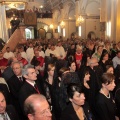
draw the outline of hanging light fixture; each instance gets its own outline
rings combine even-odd
[[[60,24],[61,28],[64,28],[65,26],[65,22],[63,21],[62,20]]]
[[[16,0],[0,0],[0,4],[3,5],[5,5],[6,9],[7,10],[12,9],[16,9],[21,10],[25,9],[25,5],[27,4],[27,0],[18,0],[20,1]]]
[[[84,22],[84,18],[80,15],[77,19],[76,22],[77,27],[78,26]]]

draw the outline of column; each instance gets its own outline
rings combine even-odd
[[[114,41],[116,40],[116,0],[112,0],[111,3],[111,40]]]
[[[0,38],[2,38],[6,43],[8,39],[8,34],[6,22],[6,16],[5,5],[1,5],[0,3]]]
[[[60,4],[61,17],[61,22],[64,18],[64,14],[63,3]]]
[[[76,20],[79,16],[79,12],[80,14],[79,7],[80,9],[79,0],[75,0],[75,10]]]
[[[120,0],[116,0],[116,42],[120,41]]]
[[[61,15],[60,24],[62,20],[63,22],[64,18],[64,14],[63,3],[61,3],[60,6],[60,10],[61,14],[60,12]],[[62,35],[63,37],[63,28],[61,28],[61,32],[60,37]]]

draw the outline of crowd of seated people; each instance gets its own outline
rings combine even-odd
[[[15,51],[11,51],[9,46],[6,48],[6,52],[4,53],[0,50],[0,119],[3,120],[3,112],[9,120],[34,120],[43,120],[49,118],[55,120],[120,120],[120,56],[120,42],[116,43],[116,44],[110,41],[94,40],[81,41],[79,40],[69,40],[65,41],[61,40],[54,42],[51,40],[39,40],[28,40],[26,44],[22,45],[18,45],[15,49]],[[35,101],[39,100],[39,99],[43,100],[51,108],[51,112],[49,108],[43,117],[41,112],[39,118],[35,117],[38,114],[33,110],[34,106],[29,105],[34,105]],[[8,105],[12,105],[14,111],[16,116],[12,119],[10,115],[6,111]],[[5,100],[4,107],[4,111],[2,105],[2,100]],[[36,100],[33,99],[35,96]]]

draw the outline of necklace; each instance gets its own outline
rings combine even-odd
[[[100,91],[103,95],[109,99],[110,97],[110,93],[107,95],[109,96],[105,95],[105,94],[103,90],[101,89]]]

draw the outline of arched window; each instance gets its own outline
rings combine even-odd
[[[26,39],[31,39],[32,37],[32,33],[30,29],[27,28],[25,29]]]

